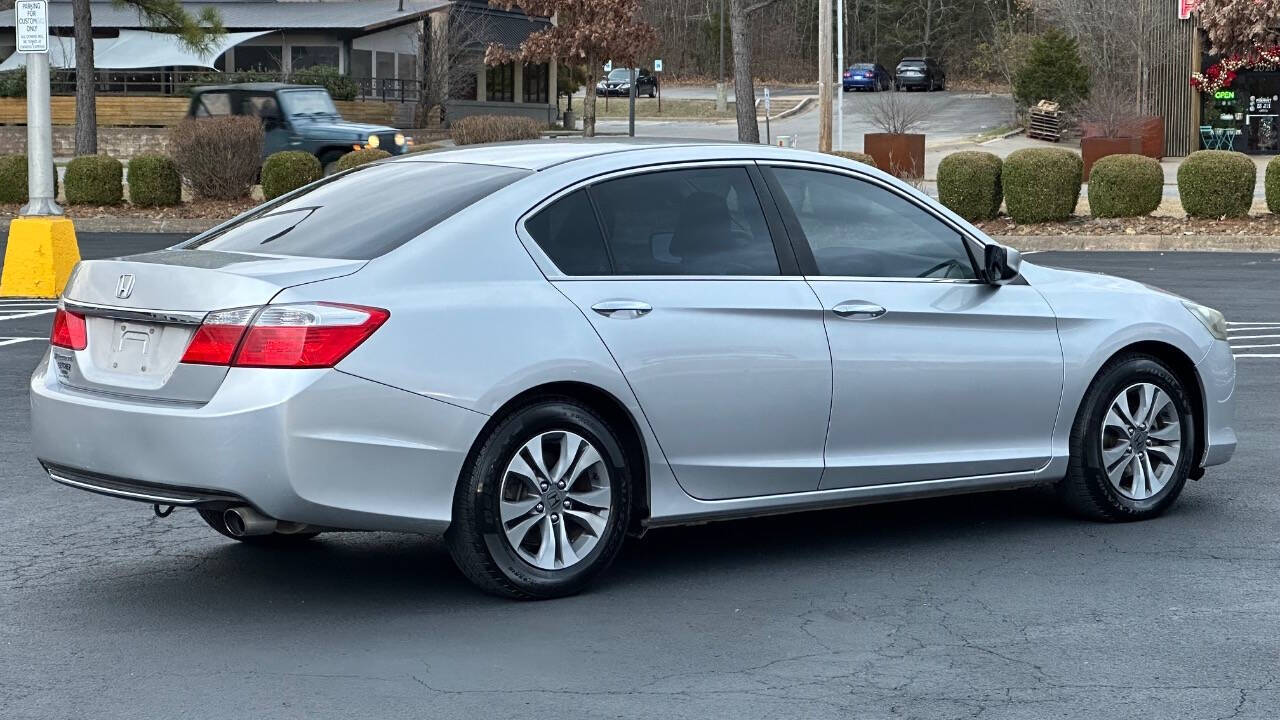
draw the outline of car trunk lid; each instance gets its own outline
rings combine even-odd
[[[209,401],[228,372],[228,367],[180,362],[200,322],[212,311],[265,305],[284,288],[349,274],[361,268],[367,261],[212,251],[172,249],[119,259],[85,261],[80,264],[63,295],[63,307],[85,317],[87,345],[83,350],[54,347],[54,356],[60,381],[72,388],[143,401],[198,404]]]

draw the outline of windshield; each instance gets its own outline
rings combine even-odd
[[[289,116],[324,115],[338,115],[337,110],[328,92],[322,89],[302,90],[281,92],[279,95],[285,111]]]
[[[530,173],[526,170],[484,165],[408,161],[367,165],[327,178],[260,206],[225,225],[193,238],[179,248],[314,257],[367,260],[389,252],[483,198]]]
[[[625,68],[613,69],[609,74],[607,78],[611,81],[626,81],[630,79],[630,70]]]
[[[867,63],[861,64],[856,64],[851,67],[851,69],[856,70],[870,70],[874,69],[874,65]]]
[[[925,67],[925,63],[920,61],[903,61],[897,66],[901,68],[920,69]]]

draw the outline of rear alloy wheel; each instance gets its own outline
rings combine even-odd
[[[283,547],[300,544],[321,534],[316,531],[289,533],[274,532],[266,535],[242,535],[238,536],[231,532],[224,519],[224,511],[218,510],[198,509],[198,514],[212,529],[227,537],[249,545],[269,547]]]
[[[527,599],[558,597],[578,592],[614,560],[623,542],[630,510],[630,476],[620,438],[605,420],[588,407],[568,398],[548,399],[518,410],[495,427],[463,474],[456,493],[453,520],[446,540],[460,570],[482,589],[499,595]]]
[[[1134,355],[1108,363],[1084,397],[1071,438],[1071,458],[1067,477],[1058,486],[1059,494],[1070,507],[1089,518],[1112,521],[1139,520],[1154,517],[1165,511],[1179,496],[1191,469],[1194,440],[1194,418],[1183,384],[1166,366],[1151,357]]]

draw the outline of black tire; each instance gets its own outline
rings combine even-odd
[[[214,530],[226,537],[250,545],[268,547],[285,547],[300,544],[313,538],[320,534],[318,531],[312,532],[290,533],[274,533],[266,535],[236,536],[229,531],[223,519],[223,510],[214,510],[198,509],[198,514]]]
[[[651,87],[649,91],[648,92],[648,97],[651,99],[656,97],[656,85],[655,87]]]
[[[1153,357],[1141,354],[1130,354],[1113,359],[1101,369],[1086,393],[1076,417],[1070,440],[1070,459],[1066,477],[1056,485],[1058,497],[1072,511],[1089,519],[1112,522],[1138,521],[1157,517],[1167,510],[1181,493],[1194,462],[1192,449],[1196,435],[1195,418],[1186,389],[1178,378],[1164,363]],[[1102,424],[1112,402],[1126,387],[1139,382],[1152,384],[1164,391],[1172,401],[1181,425],[1180,453],[1172,475],[1163,488],[1149,498],[1136,500],[1123,496],[1109,481],[1102,458]]]
[[[570,595],[581,591],[614,561],[624,541],[631,507],[631,475],[619,433],[595,410],[575,399],[557,396],[541,398],[509,414],[493,428],[462,470],[455,495],[452,522],[445,538],[454,561],[465,576],[485,592],[516,599],[545,599]],[[502,476],[515,453],[538,434],[563,429],[580,435],[599,449],[609,480],[611,504],[608,520],[594,548],[575,564],[565,569],[545,570],[532,565],[515,551],[502,528],[499,509]]]

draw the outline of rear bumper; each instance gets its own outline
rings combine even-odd
[[[484,415],[332,370],[292,370],[232,369],[211,401],[200,406],[136,402],[69,390],[60,384],[45,358],[31,379],[32,440],[38,459],[58,482],[99,493],[151,503],[196,505],[246,502],[275,519],[339,528],[365,530],[442,531],[449,523],[456,480],[471,443],[487,419]]]
[[[1227,341],[1216,341],[1206,356],[1197,366],[1204,391],[1206,445],[1202,465],[1206,467],[1226,463],[1233,455],[1237,445],[1237,437],[1234,429],[1236,405],[1236,367],[1234,357]]]
[[[878,82],[872,78],[856,78],[852,79],[843,79],[843,89],[874,88],[878,86]]]

